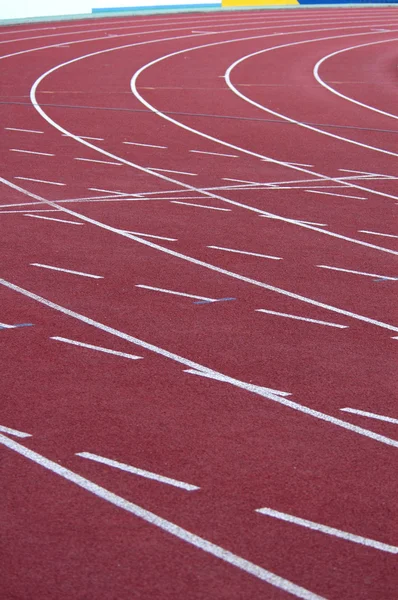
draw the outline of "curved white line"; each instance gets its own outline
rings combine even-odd
[[[370,110],[391,118],[398,119],[398,115],[392,114],[372,106],[366,104],[347,96],[338,91],[326,83],[319,75],[319,68],[325,61],[337,55],[351,50],[368,46],[396,41],[398,38],[392,39],[384,40],[353,46],[333,52],[319,60],[316,64],[313,71],[314,76],[318,83],[334,94],[348,101]]]
[[[234,68],[243,62],[253,57],[270,51],[299,45],[333,38],[322,38],[324,39],[298,41],[261,50],[242,57],[233,63],[227,70],[225,74],[225,79],[228,86],[237,96],[261,110],[299,126],[341,141],[353,144],[360,147],[392,156],[398,157],[398,153],[396,153],[347,138],[323,130],[308,124],[296,120],[265,107],[242,93],[231,83],[231,74]],[[351,36],[336,36],[334,39]],[[365,33],[354,35],[367,35]],[[396,29],[394,33],[398,31]]]

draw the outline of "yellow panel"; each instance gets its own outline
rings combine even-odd
[[[287,5],[297,5],[299,4],[298,0],[222,0],[222,6],[225,7],[237,6],[244,7],[258,6]]]

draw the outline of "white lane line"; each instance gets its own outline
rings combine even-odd
[[[55,336],[50,338],[50,339],[86,348],[114,355],[124,357],[129,359],[134,360],[142,359],[143,357],[130,354],[98,346],[85,343],[70,339],[57,336]]]
[[[381,278],[389,280],[395,280],[398,278],[388,276],[359,271],[346,269],[323,265],[316,265],[317,267],[336,271],[344,272],[348,273],[361,275],[371,277]]]
[[[117,195],[129,195],[127,194],[122,192],[110,190],[105,189],[93,188],[87,188],[91,191],[96,191],[100,192],[109,193]]]
[[[65,269],[43,264],[37,263],[30,263],[31,266],[34,266],[47,269],[59,271],[68,273],[87,277],[97,279],[103,278],[103,276],[99,276],[85,273],[72,270]]]
[[[274,260],[282,260],[282,258],[280,257],[276,257],[271,255],[267,255],[263,254],[250,252],[227,248],[223,247],[214,246],[210,245],[212,246],[207,246],[208,248],[215,249],[228,252],[254,256],[259,257],[261,257]]]
[[[126,141],[122,143],[124,144],[138,146],[155,148],[162,149],[167,149],[167,147],[166,146],[154,145],[142,143],[132,142],[128,142]]]
[[[202,300],[210,302],[217,302],[217,299],[188,294],[171,290],[164,289],[145,285],[137,284],[136,287],[164,293],[169,294],[187,297],[189,298],[193,298],[198,300]]]
[[[177,239],[173,238],[166,237],[149,234],[140,233],[138,232],[126,231],[126,233],[131,233],[129,234],[140,236],[152,238],[157,239],[174,242],[174,241],[178,241]]]
[[[58,222],[63,223],[78,225],[84,225],[84,223],[73,221],[71,221],[64,219],[51,218],[37,215],[24,213],[24,216],[29,217],[46,220],[54,221]],[[17,212],[21,212],[23,211],[19,211]]]
[[[313,165],[300,163],[294,162],[287,162],[287,164],[295,166],[304,167],[312,168],[315,166]]]
[[[110,459],[94,454],[87,452],[75,453],[78,456],[92,460],[130,473],[163,483],[189,491],[198,490],[200,487],[177,480],[135,467]]]
[[[29,211],[32,213],[41,213],[46,212],[44,213],[53,212],[61,212],[57,209],[37,209]],[[25,214],[26,210],[14,210],[16,211],[10,210],[6,211],[2,210],[1,209],[0,214]]]
[[[288,318],[303,321],[327,326],[339,328],[348,328],[348,326],[329,322],[302,317],[295,315],[284,313],[263,309],[256,309],[256,312],[260,312],[269,314]]]
[[[223,181],[231,181],[241,183],[243,183],[255,185],[273,185],[271,184],[266,184],[268,183],[263,184],[260,182],[256,182],[238,179],[228,178],[222,178]]]
[[[365,230],[358,230],[358,232],[359,232],[372,235],[387,237],[394,238],[398,238],[398,235],[387,234],[378,232],[374,232]]]
[[[356,414],[367,417],[379,420],[385,421],[391,423],[398,424],[398,419],[385,416],[376,413],[368,412],[356,409],[348,408],[342,408],[341,411]]]
[[[117,495],[51,460],[0,434],[0,444],[19,454],[76,485],[94,495],[124,510],[148,523],[209,554],[235,567],[240,569],[261,580],[304,600],[326,600],[321,597],[235,554],[155,514]]]
[[[13,131],[23,132],[39,134],[44,134],[44,132],[43,131],[24,129],[8,127],[3,128],[6,130]]]
[[[217,152],[211,152],[194,150],[190,150],[191,153],[197,153],[201,154],[219,156],[226,157],[230,157],[239,158],[239,156],[237,155],[226,154]]]
[[[321,524],[304,519],[266,507],[265,508],[257,509],[256,512],[288,522],[299,525],[320,532],[340,538],[379,550],[395,554],[398,554],[398,547],[390,545],[371,539],[360,536],[341,530]]]
[[[13,436],[22,438],[31,437],[31,434],[26,433],[0,425],[0,432],[10,434],[8,435],[13,435]]]
[[[326,224],[322,224],[314,222],[304,221],[300,219],[296,222],[299,223],[306,224],[319,227],[328,227],[328,225]],[[260,217],[265,218],[279,220],[279,219],[274,216],[266,215],[259,215]],[[291,222],[294,220],[289,218],[289,222]]]
[[[162,169],[158,168],[148,167],[148,168],[150,171],[161,172],[178,174],[190,176],[197,176],[197,174],[192,173],[166,169]]]
[[[91,162],[96,163],[113,165],[118,166],[122,166],[122,163],[115,162],[111,161],[105,161],[101,160],[91,159],[80,157],[75,157],[74,160],[80,161]]]
[[[321,190],[306,189],[305,191],[309,193],[319,194],[328,195],[336,197],[348,198],[355,199],[363,200],[367,200],[367,198],[350,195],[340,194],[329,192],[319,191]]]
[[[139,346],[166,358],[189,367],[183,371],[198,376],[205,377],[229,384],[243,390],[272,401],[296,411],[310,416],[328,424],[333,425],[392,447],[398,448],[398,441],[343,420],[310,408],[286,398],[291,393],[283,392],[277,392],[273,389],[239,380],[229,376],[162,348],[92,319],[55,303],[8,281],[0,277],[0,284],[41,304],[77,320],[85,323],[109,334]],[[397,331],[398,328],[389,327]]]
[[[227,212],[231,212],[231,209],[230,209],[215,207],[204,205],[194,203],[182,202],[176,200],[172,200],[169,202],[173,203],[186,206],[191,206],[209,209]]]
[[[67,185],[65,183],[55,182],[44,180],[31,178],[18,176],[15,176],[15,179],[30,181],[48,184],[51,185],[59,186],[63,186]]]
[[[10,151],[14,152],[30,154],[36,155],[47,156],[55,156],[55,154],[41,152],[24,150],[22,149],[10,149]]]
[[[391,175],[381,174],[370,172],[366,172],[357,170],[345,169],[339,169],[339,171],[344,172],[360,174],[362,175],[374,177],[379,177],[383,179],[395,179],[396,177]]]
[[[72,134],[77,136],[78,137],[82,139],[84,139],[96,141],[104,141],[104,138],[93,137],[85,136],[81,136],[77,134]],[[66,137],[71,137],[71,135],[69,134],[61,134]]]

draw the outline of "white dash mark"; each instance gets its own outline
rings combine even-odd
[[[58,182],[55,182],[44,180],[30,178],[18,176],[16,176],[15,179],[30,181],[48,184],[50,185],[61,186],[65,186],[66,184]]]
[[[0,443],[13,451],[90,493],[135,516],[165,532],[215,557],[224,562],[249,574],[258,579],[285,591],[304,600],[323,600],[325,599],[302,587],[267,570],[195,534],[123,498],[49,459],[0,434]]]
[[[288,165],[298,166],[301,167],[305,167],[312,168],[315,166],[313,165],[300,163],[292,162],[287,162]]]
[[[55,154],[45,153],[43,152],[31,151],[20,149],[10,149],[10,151],[14,152],[30,154],[36,155],[47,156],[55,156]]]
[[[357,230],[361,233],[362,233],[379,236],[394,238],[398,238],[398,235],[387,234],[378,232],[374,232],[365,230]]]
[[[222,180],[227,181],[231,181],[240,183],[244,183],[256,185],[262,185],[261,183],[257,182],[250,181],[237,179],[227,178],[222,178]]]
[[[341,411],[356,414],[367,417],[379,420],[385,421],[391,423],[398,424],[398,419],[385,416],[370,412],[368,412],[356,409],[348,408],[342,408]]]
[[[0,425],[0,432],[15,436],[16,437],[24,438],[29,437],[31,437],[31,434],[26,433],[3,426]]]
[[[339,328],[348,328],[348,326],[343,325],[324,321],[312,319],[284,313],[263,309],[256,309],[256,312],[261,312],[269,314],[288,318],[303,321],[322,325],[327,326]]]
[[[314,522],[268,508],[256,509],[256,512],[288,522],[293,523],[320,532],[327,534],[379,550],[395,554],[398,554],[398,547],[389,545],[378,541],[360,536],[328,526]]]
[[[87,452],[82,452],[75,455],[85,458],[131,473],[153,480],[190,491],[201,489],[197,486],[186,483],[145,470],[138,468],[110,459],[106,458]]]
[[[367,172],[355,170],[341,169],[338,170],[342,172],[354,173],[364,175],[379,177],[384,178],[396,178],[393,176],[384,174],[380,174],[371,172]]]
[[[398,278],[382,275],[365,272],[358,272],[360,271],[346,269],[323,265],[316,265],[317,267],[326,269],[355,274],[371,277],[381,278],[389,280],[395,280]]]
[[[12,325],[7,324],[3,323],[0,323],[0,327],[2,328],[11,329],[15,327]]]
[[[222,153],[214,152],[201,151],[195,150],[190,150],[191,153],[198,153],[208,155],[220,156],[225,157],[230,157],[239,158],[239,156],[237,155],[226,154]]]
[[[202,300],[210,302],[216,302],[219,300],[215,299],[194,295],[189,294],[166,289],[158,288],[140,284],[137,284],[136,287],[165,293],[175,295],[191,298],[199,300]]]
[[[328,195],[338,197],[356,199],[363,200],[367,200],[367,198],[363,197],[354,196],[350,195],[338,194],[330,192],[322,192],[324,191],[306,189],[305,191],[309,193]]]
[[[91,191],[95,191],[107,193],[118,195],[121,195],[125,196],[126,194],[122,192],[110,190],[105,189],[93,188],[87,188]]]
[[[150,234],[146,234],[137,232],[130,231],[126,231],[126,233],[130,233],[130,234],[139,236],[146,237],[163,240],[167,241],[171,241],[173,242],[178,240],[174,238],[165,237]]]
[[[122,166],[122,163],[115,162],[111,161],[107,161],[91,159],[80,157],[75,157],[74,160],[81,161],[91,162],[96,163],[113,165],[118,166]]]
[[[82,136],[75,134],[71,135],[69,134],[62,134],[62,136],[67,137],[73,137],[73,135],[75,135],[75,137],[77,137],[81,139],[84,139],[98,141],[104,141],[104,138],[90,137],[86,136]]]
[[[6,211],[4,210],[0,211],[0,214],[25,214],[26,211],[22,209],[23,210],[16,210],[14,211],[10,210]],[[46,212],[44,213],[52,212],[56,212],[58,213],[61,212],[57,209],[36,209],[29,211],[32,212],[37,213],[37,212],[41,213]]]
[[[155,148],[162,149],[167,149],[167,147],[166,146],[154,145],[142,143],[133,142],[129,142],[125,141],[127,142],[122,142],[127,145],[131,145],[138,146]]]
[[[304,221],[300,219],[301,220],[290,219],[291,222],[304,224],[321,227],[328,227],[328,225],[326,224],[322,224],[315,222]],[[265,218],[274,219],[278,220],[278,217],[269,215],[259,215],[260,217]]]
[[[230,212],[231,210],[232,209],[221,208],[203,205],[198,204],[194,203],[183,202],[177,201],[172,200],[171,203],[179,204],[182,205],[187,206],[191,206],[209,209],[214,210],[222,211],[226,212]]]
[[[148,167],[148,169],[153,171],[160,172],[171,173],[184,175],[191,176],[197,176],[197,174],[192,173],[173,170],[163,169]]]
[[[246,255],[256,256],[257,257],[261,257],[274,260],[282,260],[282,258],[269,255],[265,255],[263,254],[250,252],[227,248],[214,246],[208,246],[208,248],[220,250],[235,253]]]
[[[89,344],[66,338],[56,336],[50,338],[50,339],[67,343],[69,344],[94,350],[110,354],[123,357],[133,360],[143,359],[143,357],[130,354],[110,349]]]
[[[47,217],[31,214],[24,213],[24,216],[40,219],[54,221],[58,222],[63,223],[78,225],[84,225],[84,223],[83,223],[61,219]]]
[[[47,269],[59,271],[68,273],[87,277],[97,279],[103,278],[103,276],[99,276],[85,273],[72,270],[65,269],[43,264],[37,263],[30,263],[31,266],[34,266]]]
[[[292,394],[291,393],[282,391],[267,387],[244,382],[215,371],[205,368],[199,369],[185,369],[184,372],[190,374],[207,378],[231,384],[250,392],[264,394],[271,394],[278,397],[286,397]]]
[[[42,131],[25,129],[23,129],[7,127],[4,129],[11,131],[25,132],[30,133],[41,134],[45,133]]]

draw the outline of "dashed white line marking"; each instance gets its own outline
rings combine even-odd
[[[100,192],[109,193],[117,195],[121,195],[125,196],[127,194],[122,192],[110,190],[105,189],[93,188],[87,188],[91,191],[96,191]]]
[[[362,233],[379,236],[394,238],[398,238],[398,235],[387,234],[385,233],[375,232],[364,230],[357,230],[361,233]]]
[[[65,219],[61,219],[45,217],[37,215],[24,213],[24,216],[29,217],[46,220],[54,221],[58,222],[63,223],[78,225],[84,225],[84,223],[74,221],[70,221]]]
[[[256,182],[244,180],[229,178],[222,178],[222,180],[227,181],[231,181],[241,183],[251,184],[256,185],[269,185],[267,184],[263,184],[260,182]]]
[[[81,347],[114,355],[119,356],[133,360],[143,359],[143,357],[130,354],[98,346],[85,343],[70,339],[57,336],[55,336],[50,338],[50,339],[63,342]]]
[[[128,142],[126,141],[122,143],[124,144],[138,146],[155,148],[162,149],[167,149],[167,147],[165,146],[158,145],[144,144],[146,143]]]
[[[91,162],[96,163],[113,165],[118,166],[122,166],[122,163],[115,162],[111,161],[107,161],[91,159],[80,157],[75,157],[74,160],[80,161]]]
[[[177,239],[173,238],[166,237],[149,234],[140,233],[138,232],[126,231],[126,233],[131,233],[129,234],[140,236],[152,238],[157,239],[174,242],[174,241],[178,241]]]
[[[10,434],[8,435],[13,435],[13,436],[22,438],[31,437],[31,434],[26,433],[0,425],[0,432]]]
[[[393,418],[375,413],[349,408],[342,408],[341,411],[360,415],[378,420],[380,420],[395,424],[398,424],[398,420],[397,418]]]
[[[6,130],[13,131],[24,132],[38,134],[44,134],[44,132],[43,131],[24,129],[8,127],[3,128]]]
[[[338,197],[346,198],[363,200],[367,200],[368,199],[364,197],[352,196],[354,195],[339,194],[317,190],[306,189],[305,191],[309,193],[320,194],[333,196]]]
[[[30,263],[31,266],[34,266],[47,269],[59,271],[68,273],[87,277],[97,279],[103,278],[103,276],[99,276],[82,272],[60,268],[48,265],[37,263]]]
[[[208,248],[235,253],[246,255],[256,256],[257,257],[261,257],[273,260],[282,260],[282,258],[281,257],[277,257],[270,255],[268,255],[257,253],[245,251],[233,249],[222,247],[214,246],[210,245],[212,246],[207,246]]]
[[[299,525],[320,532],[340,538],[379,550],[395,554],[398,554],[398,547],[390,545],[371,539],[360,536],[341,530],[321,524],[304,519],[266,507],[265,508],[257,509],[256,512],[288,522]]]
[[[93,137],[85,136],[81,136],[76,134],[72,134],[81,139],[83,139],[98,141],[104,141],[104,138]],[[69,134],[62,134],[62,136],[67,137],[73,137]]]
[[[287,162],[287,164],[295,166],[303,167],[312,168],[315,166],[313,165],[300,163],[292,162]]]
[[[67,185],[65,183],[55,182],[45,180],[30,178],[26,177],[16,176],[15,179],[30,181],[48,184],[51,185],[59,186],[63,186]]]
[[[14,152],[30,154],[36,155],[47,156],[55,156],[55,154],[41,152],[24,150],[22,149],[10,149],[10,151]]]
[[[269,314],[288,318],[322,325],[327,326],[339,328],[348,328],[348,326],[319,320],[312,319],[290,314],[278,312],[270,310],[262,309],[256,309],[256,312],[260,312]]]
[[[237,155],[226,154],[217,152],[211,152],[194,150],[190,150],[191,153],[197,153],[201,154],[219,156],[226,157],[230,157],[239,158],[239,156]]]
[[[230,209],[215,207],[204,205],[194,203],[182,202],[174,200],[173,200],[169,202],[173,203],[186,206],[191,206],[221,211],[227,212],[231,212],[231,209]]]
[[[186,490],[191,491],[200,489],[199,487],[194,485],[183,482],[145,470],[125,464],[120,462],[87,452],[76,453],[76,455],[85,458],[131,473],[153,480]]]
[[[361,275],[371,277],[381,278],[389,280],[395,280],[398,278],[383,275],[370,273],[366,272],[361,272],[359,271],[346,269],[323,265],[316,265],[317,267],[336,271],[344,272],[348,273]]]
[[[139,284],[135,285],[137,287],[154,291],[162,292],[163,293],[175,295],[202,300],[210,302],[217,302],[217,299],[199,296],[170,290]]]
[[[295,584],[211,542],[137,505],[81,476],[51,460],[0,434],[0,444],[5,446],[37,464],[94,495],[124,510],[150,524],[219,559],[250,574],[258,579],[277,587],[304,600],[324,600],[323,598],[302,587]]]
[[[158,168],[148,167],[149,170],[159,172],[171,173],[184,175],[191,176],[197,176],[197,174],[192,173],[173,170],[163,169]]]

